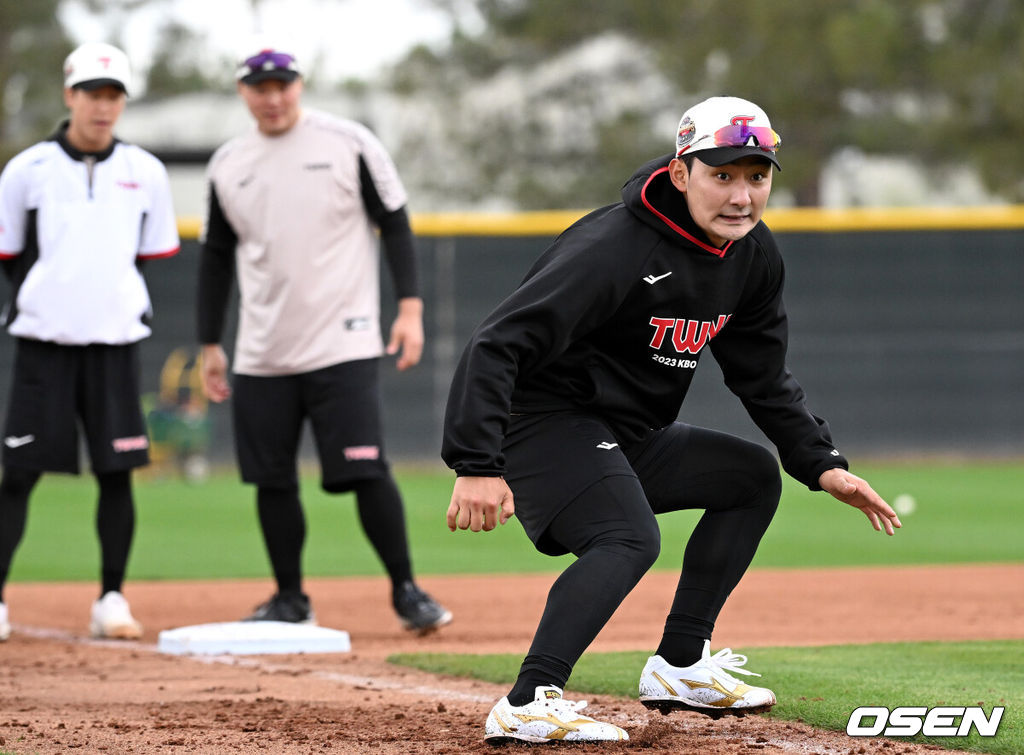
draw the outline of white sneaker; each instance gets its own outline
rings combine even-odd
[[[0,642],[7,640],[9,638],[11,631],[11,627],[9,623],[8,609],[5,603],[0,602]]]
[[[747,661],[746,656],[735,654],[728,647],[711,656],[709,641],[705,641],[701,659],[693,665],[682,668],[673,666],[657,655],[649,658],[641,675],[639,685],[639,699],[642,704],[665,713],[678,709],[688,709],[708,714],[765,712],[777,702],[772,690],[747,685],[730,674],[761,676],[742,667]]]
[[[122,594],[116,591],[110,591],[92,604],[90,630],[93,637],[100,638],[123,639],[139,639],[142,635],[142,627],[132,616],[128,603]]]
[[[601,741],[622,741],[630,739],[627,732],[615,725],[598,721],[577,712],[587,706],[587,701],[571,701],[563,699],[562,690],[554,686],[537,686],[534,701],[519,707],[511,706],[507,697],[502,698],[491,710],[486,722],[484,740],[492,744],[516,741],[539,743],[558,741],[596,742]]]

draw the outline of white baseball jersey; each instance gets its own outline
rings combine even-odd
[[[137,146],[115,142],[110,150],[98,156],[72,155],[56,140],[36,144],[12,158],[0,176],[0,260],[23,256],[25,276],[17,287],[13,311],[9,313],[9,332],[16,336],[68,345],[135,343],[152,332],[144,320],[151,314],[151,300],[135,260],[173,255],[180,249],[167,172],[159,159]]]
[[[338,363],[380,356],[384,350],[380,334],[379,253],[375,227],[365,208],[360,185],[360,158],[364,161],[386,211],[395,211],[407,204],[407,196],[392,160],[373,133],[358,123],[316,111],[304,111],[295,126],[280,136],[267,136],[256,130],[231,140],[217,150],[209,164],[208,177],[225,218],[237,236],[236,256],[241,305],[233,368],[236,373],[261,376],[303,373]]]

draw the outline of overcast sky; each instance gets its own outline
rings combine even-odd
[[[211,65],[224,55],[236,58],[241,47],[258,35],[269,33],[294,47],[297,54],[309,61],[319,56],[324,60],[322,71],[332,78],[366,77],[381,66],[399,59],[405,52],[418,43],[439,44],[448,38],[452,27],[448,15],[434,8],[429,0],[260,0],[259,15],[255,14],[251,0],[176,0],[146,4],[139,10],[120,18],[109,12],[101,17],[90,15],[76,0],[68,0],[62,8],[61,19],[75,42],[94,41],[111,41],[109,28],[121,28],[123,44],[134,66],[146,69],[153,46],[154,31],[169,14],[206,37],[211,49]],[[474,19],[470,13],[471,3],[466,2],[462,20],[465,28],[473,30]]]

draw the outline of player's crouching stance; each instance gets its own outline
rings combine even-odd
[[[777,457],[761,445],[724,433],[676,421],[701,353],[708,347],[722,370],[725,382],[776,448],[788,475],[863,511],[875,529],[891,534],[901,525],[894,511],[860,478],[848,472],[848,462],[833,445],[827,424],[808,411],[803,390],[786,368],[787,320],[782,300],[783,261],[772,234],[760,220],[770,192],[780,139],[761,107],[735,97],[713,97],[689,109],[680,121],[673,153],[644,164],[622,188],[622,201],[592,212],[563,233],[535,264],[523,282],[475,331],[456,370],[447,407],[442,457],[458,475],[446,517],[449,529],[491,530],[515,515],[538,550],[552,556],[572,553],[577,558],[552,584],[542,618],[513,688],[492,710],[484,731],[487,741],[619,741],[628,735],[617,726],[580,715],[582,705],[561,697],[576,662],[662,551],[658,514],[687,509],[704,511],[685,548],[681,573],[659,646],[640,675],[640,701],[657,710],[690,709],[714,715],[764,711],[776,702],[772,691],[747,684],[746,658],[727,649],[711,654],[710,641],[718,614],[749,565],[779,503],[782,487]]]

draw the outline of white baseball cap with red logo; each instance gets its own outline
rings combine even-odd
[[[129,88],[131,77],[129,61],[125,53],[116,47],[108,44],[91,42],[80,45],[64,61],[64,88],[96,89],[104,86],[114,86],[127,93]]]
[[[677,159],[693,153],[706,165],[719,166],[747,156],[759,156],[771,161],[777,168],[781,169],[776,153],[782,139],[773,129],[766,113],[759,106],[742,98],[727,96],[715,96],[707,99],[688,109],[682,116],[676,133],[675,152]]]

